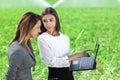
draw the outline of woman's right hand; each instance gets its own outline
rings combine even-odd
[[[79,52],[72,55],[68,57],[68,60],[71,61],[78,58],[83,57],[89,57],[90,55],[88,53],[89,50],[86,50]]]
[[[90,56],[88,52],[90,50],[85,50],[79,53],[83,56],[79,56],[82,57],[90,57]]]

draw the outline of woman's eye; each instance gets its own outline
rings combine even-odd
[[[50,19],[50,22],[54,21],[52,20],[54,19]]]
[[[43,20],[43,22],[47,22],[47,20]]]

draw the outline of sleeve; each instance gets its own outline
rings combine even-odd
[[[70,65],[70,63],[68,59],[68,56],[60,57],[56,57],[58,56],[53,55],[54,52],[49,45],[46,40],[47,39],[41,38],[43,37],[38,37],[38,46],[40,51],[40,55],[44,64],[47,66],[52,67],[69,67]]]
[[[23,51],[19,50],[14,51],[11,55],[9,53],[9,66],[8,71],[6,75],[6,80],[15,80],[16,78],[16,76],[18,69],[24,61]]]

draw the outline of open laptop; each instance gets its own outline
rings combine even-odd
[[[92,70],[96,69],[96,60],[99,48],[100,44],[100,37],[98,37],[97,40],[94,51],[95,56],[93,57],[84,57],[76,59],[72,61],[71,62],[69,70],[71,71],[75,71],[88,70]]]

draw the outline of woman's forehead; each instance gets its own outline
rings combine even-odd
[[[55,18],[55,16],[51,14],[47,14],[43,16],[42,19],[50,19]]]

